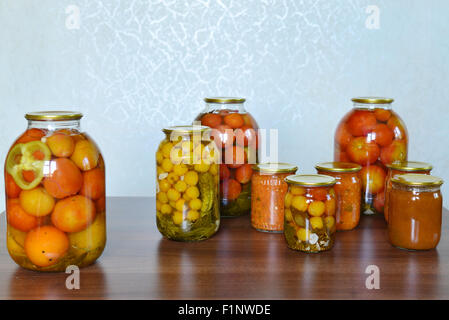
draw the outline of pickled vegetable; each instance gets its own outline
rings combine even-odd
[[[156,201],[157,225],[160,232],[169,239],[181,241],[195,241],[204,240],[212,236],[218,230],[219,224],[219,165],[213,142],[209,141],[203,141],[196,146],[191,145],[190,135],[186,134],[181,141],[174,143],[169,140],[169,133],[166,138],[160,145],[156,153],[157,171],[157,188]],[[195,153],[199,154],[199,163],[194,163]]]
[[[14,143],[8,154],[5,164],[6,199],[7,205],[7,242],[9,254],[16,263],[25,268],[38,271],[64,271],[68,265],[86,266],[92,263],[101,255],[106,243],[105,198],[105,186],[104,163],[102,156],[95,144],[87,135],[78,131],[80,114],[60,112],[59,117],[66,118],[64,126],[73,123],[73,128],[58,130],[59,124],[57,120],[49,122],[48,129],[30,128]],[[55,113],[31,113],[29,117],[53,117]],[[76,151],[76,145],[80,140],[89,143],[89,148],[80,148]],[[82,168],[70,158],[77,152],[75,158]]]

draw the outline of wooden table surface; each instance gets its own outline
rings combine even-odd
[[[8,256],[5,241],[5,215],[1,214],[0,243],[0,299],[449,299],[449,240],[447,210],[443,213],[443,235],[437,250],[421,252],[410,252],[397,249],[388,244],[385,223],[380,216],[363,216],[360,226],[355,231],[338,233],[335,246],[331,251],[317,254],[304,254],[288,249],[282,234],[270,234],[258,232],[250,227],[249,216],[223,220],[219,232],[209,240],[198,243],[182,243],[163,239],[155,227],[154,198],[113,198],[108,198],[108,241],[106,249],[96,264],[80,270],[80,290],[68,290],[65,285],[68,273],[41,273],[24,270],[16,265]],[[377,265],[380,270],[380,290],[368,290],[364,284],[368,275],[364,270],[370,265]]]

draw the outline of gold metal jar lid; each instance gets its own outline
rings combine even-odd
[[[28,120],[37,121],[61,121],[78,120],[82,118],[83,114],[79,112],[67,111],[41,111],[37,112],[32,112],[25,114],[25,118]]]
[[[423,162],[411,161],[405,161],[401,162],[395,162],[386,165],[389,169],[393,169],[395,170],[407,172],[422,171],[428,171],[433,169],[433,167],[431,164]]]
[[[336,179],[332,177],[327,175],[313,174],[305,174],[301,175],[291,175],[285,178],[286,183],[307,187],[317,187],[332,186],[336,183]]]
[[[170,133],[175,132],[181,134],[192,134],[195,132],[205,132],[211,130],[211,128],[207,126],[197,125],[181,125],[177,126],[171,126],[163,128],[162,131],[167,134],[172,134]]]
[[[423,174],[409,173],[407,174],[396,175],[390,180],[394,183],[397,183],[402,185],[411,186],[418,186],[416,187],[423,186],[438,186],[442,185],[444,181],[440,178],[435,176]]]
[[[207,97],[203,100],[207,103],[229,104],[240,104],[245,102],[246,100],[245,98],[233,97]]]
[[[294,165],[286,163],[265,163],[263,164],[257,164],[253,166],[253,170],[258,171],[262,173],[294,173],[297,171],[298,167]]]
[[[323,162],[325,163],[320,163],[315,166],[316,169],[320,171],[332,172],[337,173],[352,173],[359,172],[362,168],[363,167],[359,165],[354,163],[346,162]]]
[[[353,101],[353,102],[367,104],[390,104],[395,100],[391,98],[379,97],[358,97],[350,99]]]

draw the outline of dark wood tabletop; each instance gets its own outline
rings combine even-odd
[[[330,251],[317,254],[305,254],[288,249],[282,234],[261,233],[251,228],[248,216],[222,220],[219,232],[209,240],[197,243],[183,243],[166,240],[158,233],[155,222],[154,198],[108,198],[107,206],[108,240],[107,247],[96,264],[80,270],[80,290],[68,290],[66,286],[67,273],[39,273],[20,268],[10,259],[6,249],[5,215],[1,214],[0,243],[0,299],[449,299],[449,254],[448,211],[444,210],[442,239],[436,251],[410,252],[394,248],[388,243],[385,223],[381,216],[363,216],[359,227],[355,231],[338,232],[335,247]],[[365,284],[368,276],[365,268],[375,264],[380,270],[380,289],[367,289]]]

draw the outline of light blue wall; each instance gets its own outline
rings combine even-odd
[[[53,0],[0,0],[0,161],[4,161],[7,149],[13,140],[25,127],[24,112],[56,106],[80,110],[86,114],[82,125],[100,144],[108,164],[108,195],[146,196],[154,194],[154,151],[162,136],[160,128],[167,125],[189,123],[203,107],[202,97],[210,95],[234,95],[247,97],[247,108],[264,128],[279,128],[281,160],[297,163],[301,172],[312,172],[315,162],[332,159],[333,133],[338,121],[351,108],[350,97],[365,95],[382,95],[396,98],[394,108],[406,122],[410,135],[410,159],[428,161],[435,165],[434,174],[441,176],[449,183],[449,118],[448,114],[449,82],[449,1],[398,0],[282,1],[223,1]],[[66,28],[66,7],[72,4],[80,8],[80,28],[73,30]],[[377,5],[380,10],[380,29],[369,29],[364,25],[368,15],[365,10],[368,5]],[[448,207],[449,195],[445,194]]]

